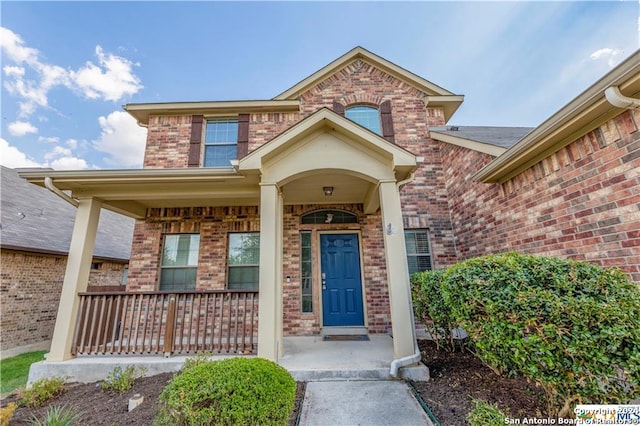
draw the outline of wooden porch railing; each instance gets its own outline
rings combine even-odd
[[[255,354],[257,350],[258,291],[222,290],[218,291],[163,292],[116,292],[80,293],[80,305],[75,328],[72,355],[155,354],[169,355],[205,352],[231,354]]]

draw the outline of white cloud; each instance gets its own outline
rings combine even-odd
[[[70,77],[85,96],[92,99],[101,98],[106,100],[115,101],[136,93],[143,87],[140,83],[139,79],[132,71],[132,62],[124,58],[111,54],[105,54],[101,46],[97,46],[95,51],[99,61],[99,66],[87,61],[86,65],[75,72],[70,72]]]
[[[24,67],[14,66],[7,66],[3,67],[4,74],[10,77],[21,77],[25,75],[25,71]]]
[[[78,158],[76,157],[71,156],[67,157],[62,157],[51,162],[50,167],[56,170],[77,170],[88,169],[89,167],[88,163],[83,159]]]
[[[58,145],[56,145],[52,150],[46,153],[44,157],[47,162],[47,166],[57,170],[74,170],[87,169],[90,167],[87,161],[74,155],[72,147],[68,148]]]
[[[65,142],[66,144],[66,145],[70,147],[70,148],[74,150],[77,149],[78,143],[78,141],[74,139],[69,139]]]
[[[0,27],[0,47],[10,60],[18,65],[4,65],[3,70],[5,76],[4,85],[9,93],[20,98],[18,103],[20,117],[27,117],[34,113],[38,107],[49,108],[48,95],[52,88],[61,86],[66,87],[88,98],[110,101],[118,101],[143,89],[140,80],[133,72],[133,63],[127,59],[110,53],[105,53],[101,46],[96,46],[95,52],[98,59],[98,66],[90,61],[76,71],[64,68],[60,66],[43,62],[40,58],[40,52],[36,49],[27,47],[21,37],[7,28]]]
[[[23,136],[27,134],[34,133],[34,134],[38,132],[38,128],[28,122],[22,121],[18,121],[9,123],[8,128],[9,133],[15,136]]]
[[[26,62],[27,63],[32,63],[37,62],[37,57],[39,52],[35,49],[24,46],[24,42],[21,37],[14,33],[10,30],[2,27],[0,27],[0,46],[11,60],[18,63]]]
[[[57,143],[59,142],[59,138],[57,137],[45,137],[41,136],[37,138],[39,142],[52,143]]]
[[[105,117],[100,117],[99,121],[102,131],[99,139],[93,141],[93,146],[96,150],[107,153],[110,157],[104,161],[120,167],[142,166],[144,155],[146,136],[146,129],[138,126],[134,118],[125,112],[119,111],[115,111]]]
[[[609,67],[613,67],[617,62],[614,58],[624,52],[620,49],[606,48],[602,48],[597,50],[590,54],[590,59],[595,60],[606,59]]]
[[[72,155],[72,151],[70,149],[59,146],[55,146],[53,150],[46,154],[45,155],[45,159],[47,160],[51,160],[55,158],[62,157],[69,157]]]
[[[30,158],[16,147],[12,146],[4,139],[0,137],[0,162],[3,166],[11,168],[28,167],[44,167],[44,165],[38,163]]]

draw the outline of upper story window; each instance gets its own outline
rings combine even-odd
[[[382,135],[380,117],[378,109],[372,107],[359,105],[345,109],[345,116],[349,119],[377,134]]]
[[[238,119],[217,119],[215,120],[208,120],[206,124],[205,141],[205,149],[203,166],[208,167],[230,167],[230,160],[234,160],[238,158],[237,152],[238,136]]]

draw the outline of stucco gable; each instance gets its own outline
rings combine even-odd
[[[280,156],[287,152],[297,149],[297,144],[322,133],[331,133],[335,135],[346,144],[350,144],[360,150],[369,152],[371,157],[385,158],[393,168],[400,174],[399,178],[405,178],[416,166],[415,156],[409,152],[326,108],[323,108],[290,128],[286,131],[240,160],[238,166],[240,171],[261,170],[266,163],[271,162],[273,158]]]

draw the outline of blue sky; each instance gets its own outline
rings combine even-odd
[[[639,48],[639,3],[635,1],[597,2],[140,2],[0,2],[2,66],[0,160],[7,167],[43,166],[57,169],[140,168],[146,134],[120,106],[129,103],[258,99],[270,99],[351,49],[359,45],[455,93],[465,95],[465,101],[449,123],[463,125],[536,126]]]

